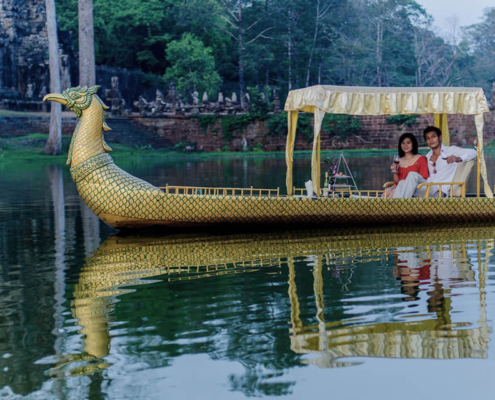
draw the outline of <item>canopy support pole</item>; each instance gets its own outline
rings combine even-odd
[[[287,172],[286,177],[287,195],[289,196],[293,195],[293,178],[292,174],[293,166],[293,158],[295,139],[298,117],[298,111],[288,111],[288,131],[286,147],[286,158]]]
[[[320,135],[321,127],[322,123],[325,113],[319,109],[314,108],[314,138],[313,142],[312,165],[311,176],[313,189],[316,196],[320,198]]]
[[[450,146],[450,137],[448,125],[448,119],[447,114],[434,114],[434,126],[438,128],[442,131],[442,144],[446,146]]]
[[[487,172],[486,165],[484,157],[483,148],[483,131],[484,121],[483,114],[475,114],[475,121],[477,133],[477,144],[478,160],[477,183],[477,196],[480,197],[480,174],[483,179],[484,185],[484,192],[487,198],[493,198],[493,193],[490,188],[488,184]]]

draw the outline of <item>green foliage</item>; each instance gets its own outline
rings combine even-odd
[[[277,89],[282,103],[289,88],[296,89],[321,82],[325,84],[374,86],[482,86],[489,95],[495,72],[495,7],[487,8],[479,23],[467,27],[462,41],[439,37],[431,28],[432,19],[415,0],[314,1],[310,0],[254,0],[248,1],[224,0],[93,0],[97,64],[141,70],[174,80],[180,92],[190,94],[195,88],[201,94],[206,90],[211,97],[218,90],[227,93],[235,91],[239,94],[239,68],[242,64],[245,83],[252,102],[252,113],[265,120],[272,105],[261,97],[262,92],[271,99],[272,89]],[[73,32],[73,43],[77,47],[78,14],[77,0],[56,0],[59,28]],[[329,4],[331,11],[317,17],[318,3],[321,11]],[[242,10],[242,27],[234,18]],[[242,45],[239,39],[241,30],[243,35]]]
[[[261,143],[256,143],[253,148],[253,152],[263,152],[263,144]]]
[[[268,115],[271,112],[273,104],[267,100],[270,98],[270,88],[268,87],[262,88],[264,89],[259,91],[257,87],[248,87],[247,90],[250,96],[251,104],[251,114],[255,115],[257,119],[264,120]]]
[[[401,131],[403,126],[406,126],[411,127],[411,126],[419,124],[418,118],[421,116],[417,114],[411,114],[409,115],[394,115],[386,119],[386,123],[390,124],[394,124],[398,126],[398,130]]]
[[[139,68],[145,72],[163,73],[163,56],[167,43],[173,38],[172,33],[168,27],[173,25],[173,19],[169,12],[174,4],[173,0],[93,0],[96,63],[114,66],[124,67],[130,69]],[[74,32],[74,38],[77,38],[78,25],[77,12],[77,0],[57,0],[57,12],[60,28]],[[77,39],[73,41],[77,44]]]
[[[203,129],[204,134],[206,134],[210,126],[214,126],[217,120],[217,116],[215,115],[201,114],[197,116],[200,127]],[[215,137],[215,132],[211,132]]]
[[[184,33],[179,41],[173,41],[168,44],[167,49],[167,61],[172,65],[167,70],[164,76],[165,80],[171,80],[175,82],[177,90],[184,95],[192,93],[193,91],[204,92],[216,92],[222,81],[218,73],[215,69],[215,62],[211,48],[204,46],[203,42],[190,33]]]
[[[298,122],[298,132],[303,134],[305,137],[307,142],[310,143],[313,139],[313,132],[312,115],[310,114],[305,114],[299,113]]]
[[[147,144],[149,145],[137,146],[139,145],[134,145],[132,146],[134,150],[146,152],[144,151],[154,151],[154,149],[151,144]]]
[[[177,142],[173,147],[172,150],[178,152],[186,152],[186,151],[188,147],[195,148],[196,144],[197,143],[191,142],[187,142],[179,141],[181,142]]]
[[[326,114],[322,123],[322,127],[325,132],[339,137],[340,141],[343,142],[348,136],[357,134],[361,130],[363,129],[361,124],[358,118],[349,115],[333,114]]]
[[[252,123],[257,119],[253,114],[248,113],[246,114],[228,116],[224,116],[220,118],[220,123],[225,141],[231,141],[235,132],[242,132]]]
[[[269,115],[266,120],[266,126],[268,130],[267,134],[273,136],[277,136],[283,134],[287,134],[288,130],[288,116],[286,112],[280,112],[282,113]]]

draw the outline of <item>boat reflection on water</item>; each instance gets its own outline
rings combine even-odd
[[[396,320],[390,322],[363,323],[359,318],[326,322],[323,298],[324,283],[321,262],[314,262],[314,287],[317,324],[310,326],[302,324],[298,314],[299,305],[293,267],[289,264],[289,281],[292,316],[291,349],[296,353],[317,355],[303,361],[325,368],[354,365],[360,362],[338,360],[343,358],[364,357],[427,359],[487,358],[490,329],[486,322],[486,310],[484,285],[490,252],[493,248],[493,239],[486,240],[482,248],[478,244],[476,255],[479,272],[479,281],[477,285],[464,240],[458,241],[468,232],[452,230],[448,231],[430,231],[419,237],[415,235],[404,235],[399,239],[405,247],[388,248],[389,242],[384,235],[381,245],[377,239],[377,253],[394,253],[395,263],[392,274],[399,282],[403,302],[417,302],[420,309],[402,317],[413,321]],[[479,314],[476,328],[471,328],[472,323],[453,321],[451,316],[456,310],[452,303],[452,290],[470,282],[479,289]],[[482,251],[486,263],[481,263]],[[425,244],[423,251],[417,248]]]
[[[291,350],[302,355],[303,362],[325,367],[353,365],[352,357],[426,358],[446,359],[470,357],[486,358],[490,329],[486,324],[485,301],[485,283],[495,230],[489,226],[457,226],[444,229],[384,229],[322,230],[219,236],[188,234],[163,237],[112,237],[100,245],[81,270],[79,280],[74,289],[73,312],[84,335],[84,351],[80,354],[62,356],[58,364],[51,369],[52,376],[87,374],[110,366],[105,360],[110,348],[109,321],[118,297],[140,289],[138,285],[164,281],[211,279],[228,274],[240,274],[268,269],[287,276],[289,308],[280,305],[291,325],[288,332]],[[380,260],[385,263],[386,278],[399,284],[388,285],[387,296],[394,298],[387,307],[398,309],[402,307],[409,311],[386,316],[383,312],[378,319],[360,309],[367,296],[349,291],[355,269]],[[472,321],[458,320],[452,316],[457,312],[453,293],[459,285],[476,287],[479,315]],[[340,281],[342,292],[336,301],[344,305],[345,312],[337,318],[331,305],[325,308],[326,286],[331,282]],[[378,308],[384,289],[377,283],[371,291],[377,298]],[[297,291],[306,283],[303,306]],[[308,283],[312,281],[312,294],[308,295]]]

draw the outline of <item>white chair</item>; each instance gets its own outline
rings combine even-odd
[[[418,185],[418,189],[426,187],[426,192],[424,197],[428,197],[432,185],[433,186],[442,186],[450,186],[451,190],[448,197],[465,197],[466,191],[466,183],[472,171],[474,165],[474,161],[467,161],[469,162],[458,163],[456,167],[456,171],[452,182],[435,182],[423,183]],[[439,196],[442,194],[439,190]]]

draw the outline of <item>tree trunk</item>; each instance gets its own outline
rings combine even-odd
[[[292,54],[291,50],[292,38],[292,17],[293,13],[289,8],[288,23],[288,91],[292,90]]]
[[[317,0],[317,7],[316,14],[315,27],[313,41],[311,49],[307,68],[306,81],[306,87],[310,86],[309,85],[312,60],[316,43],[318,33],[318,29],[320,16],[320,0]]]
[[[377,28],[377,43],[376,48],[377,70],[377,86],[380,87],[382,86],[381,65],[382,60],[381,47],[381,41],[383,32],[381,28],[381,23],[382,22],[378,21]]]
[[[49,56],[50,84],[50,92],[55,93],[60,93],[60,74],[57,29],[55,5],[54,0],[46,0],[47,36],[48,34]],[[45,154],[57,155],[61,154],[61,104],[52,101],[50,105],[51,109],[49,136],[44,151]]]
[[[238,67],[239,75],[240,99],[240,104],[242,110],[244,107],[245,86],[244,69],[244,50],[243,37],[242,14],[242,3],[243,2],[239,1],[238,12],[238,33],[239,55],[239,69]]]
[[[93,15],[93,0],[78,0],[79,35],[79,85],[89,87],[96,84],[95,67],[94,36]]]

